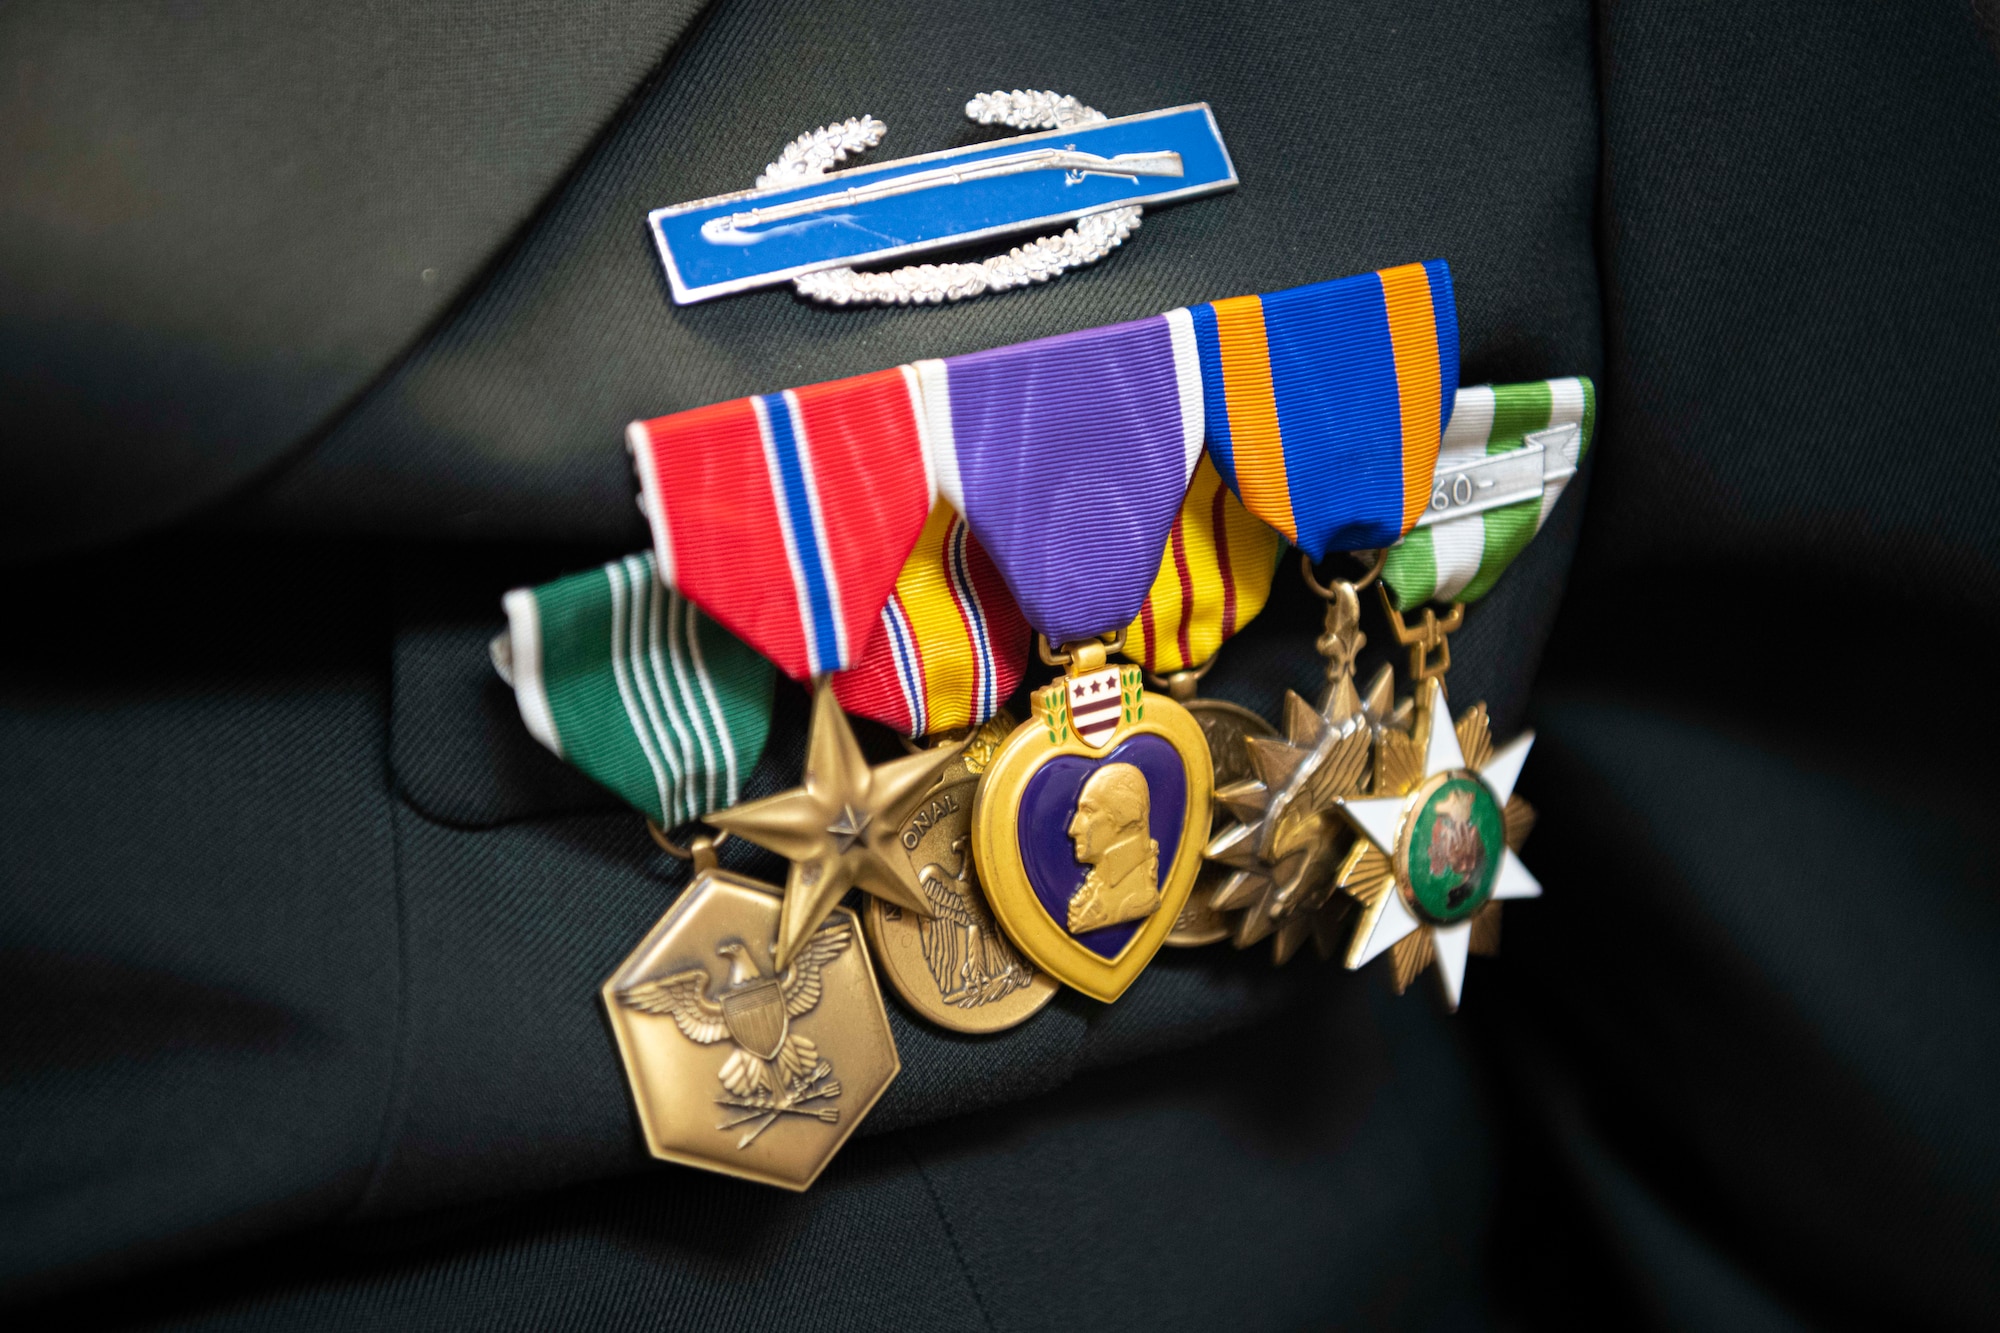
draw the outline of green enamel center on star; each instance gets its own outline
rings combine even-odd
[[[1488,901],[1506,849],[1502,812],[1485,784],[1469,773],[1459,773],[1434,788],[1418,810],[1411,825],[1404,870],[1418,910],[1434,924],[1451,924],[1468,918]]]

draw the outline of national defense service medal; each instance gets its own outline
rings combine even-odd
[[[903,1002],[915,1013],[946,1029],[973,1034],[999,1032],[1025,1021],[1045,1007],[1058,989],[1055,979],[1022,956],[995,921],[974,866],[971,824],[980,777],[1015,725],[1014,719],[1003,709],[977,729],[919,808],[904,820],[899,838],[936,915],[926,918],[872,895],[863,907],[863,917],[877,965]]]
[[[1012,941],[1038,968],[1096,1000],[1112,1002],[1129,987],[1171,933],[1199,870],[1212,809],[1213,769],[1201,727],[1188,711],[1165,696],[1145,690],[1141,667],[1107,665],[1104,641],[1084,641],[1047,660],[1066,665],[1066,675],[1033,695],[1031,718],[1013,732],[995,755],[978,788],[973,815],[973,852],[994,914]]]
[[[710,844],[695,843],[695,876],[676,902],[604,984],[601,993],[626,1072],[647,1148],[657,1158],[798,1191],[810,1186],[900,1071],[899,1059],[856,915],[842,906],[825,917],[782,970],[772,963],[781,905],[778,888],[718,867]]]

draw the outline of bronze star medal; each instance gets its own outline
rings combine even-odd
[[[922,803],[944,768],[959,752],[956,746],[939,747],[870,767],[829,685],[822,683],[816,690],[802,787],[707,815],[708,823],[791,859],[777,935],[775,966],[786,968],[844,894],[854,886],[925,918],[935,914],[900,841],[903,824]]]
[[[1415,734],[1387,731],[1379,739],[1376,796],[1341,800],[1340,807],[1361,835],[1342,864],[1336,883],[1363,906],[1346,962],[1355,969],[1389,950],[1398,993],[1434,961],[1447,1007],[1458,1007],[1469,952],[1492,953],[1497,947],[1501,901],[1539,896],[1541,887],[1515,854],[1534,821],[1532,809],[1512,791],[1534,739],[1529,733],[1496,750],[1491,741],[1484,705],[1475,705],[1454,726],[1438,678],[1419,682]]]

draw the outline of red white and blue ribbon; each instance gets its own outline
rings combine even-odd
[[[882,608],[931,509],[935,491],[913,408],[912,371],[901,368],[732,401],[631,425],[628,433],[662,578],[798,681],[845,668],[857,661],[873,635]]]
[[[1311,553],[1387,545],[1422,514],[1457,373],[1457,330],[1448,267],[1434,261],[1339,281],[1171,311],[1163,315],[721,404],[634,424],[628,430],[663,578],[797,680],[854,667],[874,637],[880,615],[937,499],[961,513],[1031,624],[1058,645],[1125,627],[1142,608],[1204,441],[1245,507]]]

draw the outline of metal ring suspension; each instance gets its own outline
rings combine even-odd
[[[1330,587],[1320,582],[1316,575],[1312,556],[1301,551],[1301,567],[1304,580],[1309,588],[1323,600],[1332,600],[1336,595],[1335,587]],[[1379,578],[1386,564],[1388,556],[1388,547],[1373,554],[1372,565],[1362,577],[1347,585],[1356,593],[1365,589]],[[1368,553],[1354,552],[1355,557],[1365,560],[1369,558]],[[1342,581],[1336,581],[1336,587]]]
[[[664,851],[677,860],[693,862],[696,873],[716,867],[717,851],[730,835],[724,831],[711,838],[705,835],[693,838],[688,846],[684,847],[672,841],[659,823],[649,816],[644,819],[650,838]]]

